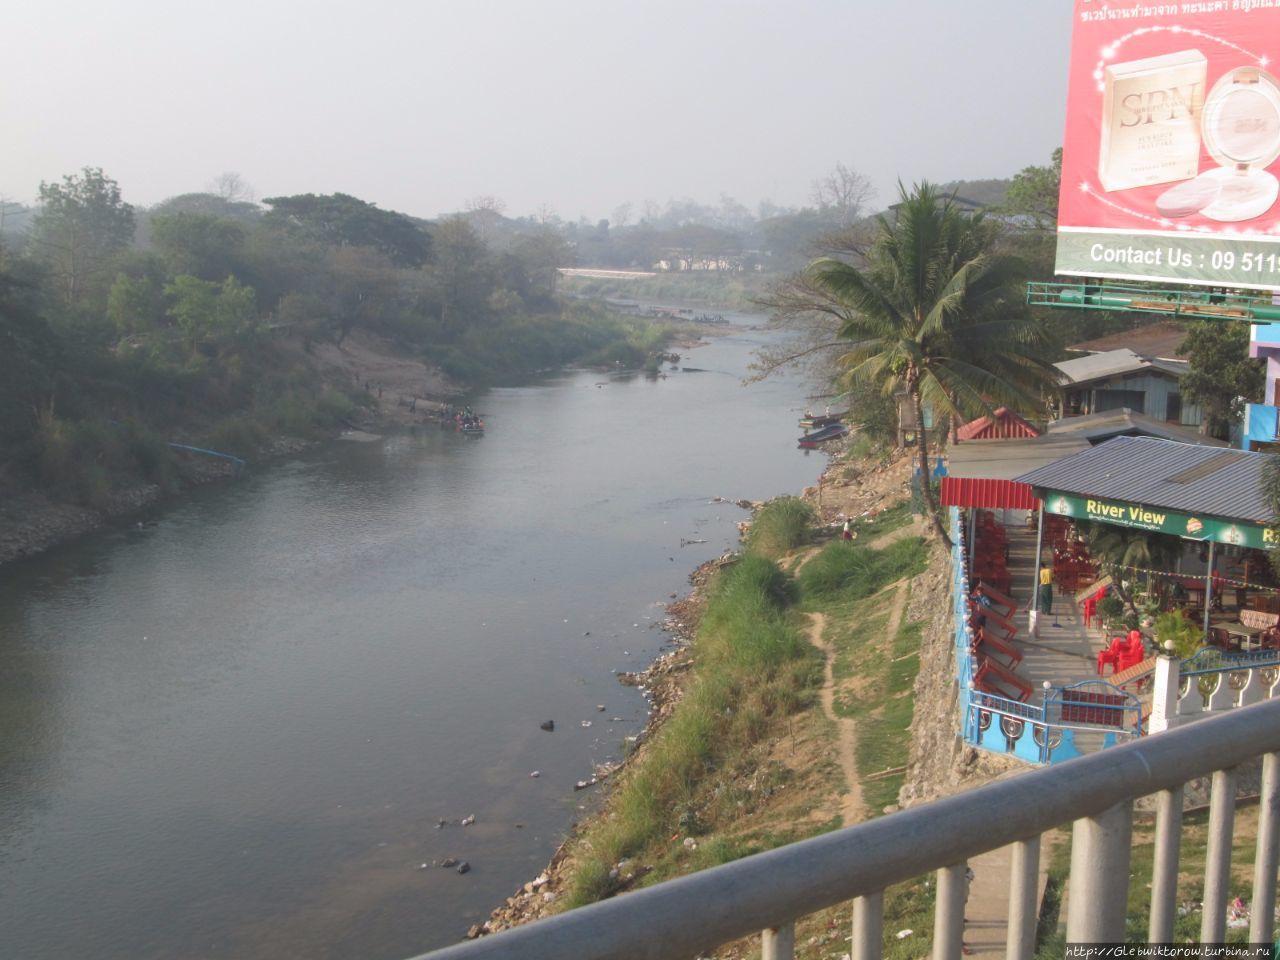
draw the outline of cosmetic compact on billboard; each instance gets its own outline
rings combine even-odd
[[[1271,62],[1280,54],[1280,0],[1075,0],[1066,133],[1064,142],[1056,272],[1061,274],[1268,289],[1280,286],[1280,86]]]

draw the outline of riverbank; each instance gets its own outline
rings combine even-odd
[[[405,356],[395,345],[371,332],[356,329],[339,346],[329,341],[308,343],[300,336],[279,341],[282,353],[328,389],[360,398],[341,431],[330,435],[339,438],[352,427],[367,437],[438,425],[451,402],[465,395],[469,389],[421,360]],[[166,487],[155,483],[127,486],[106,494],[97,507],[53,499],[43,491],[12,485],[0,489],[0,564],[37,555],[58,545],[68,543],[182,494],[194,487],[231,478],[235,473],[230,461],[185,454],[173,454],[174,477]],[[275,435],[252,456],[247,450],[236,450],[252,463],[265,463],[296,455],[317,441],[315,436]],[[669,345],[684,352],[706,344],[706,340],[678,330]],[[718,330],[707,332],[710,337],[724,332]]]
[[[230,478],[235,474],[231,461],[179,453],[175,457],[176,477],[174,485],[167,489],[157,484],[145,484],[116,491],[107,496],[105,505],[98,508],[52,500],[43,492],[31,490],[10,490],[0,502],[0,565],[16,560],[31,557],[94,532],[110,524],[140,513],[164,500],[179,497],[190,488]],[[271,444],[267,456],[272,459],[295,455],[305,449],[307,442],[298,438],[278,437]]]
[[[916,757],[915,743],[954,740],[949,717],[929,714],[902,724],[899,707],[879,702],[869,682],[906,693],[915,685],[931,690],[941,673],[913,669],[926,657],[924,632],[946,634],[934,612],[947,609],[946,551],[933,549],[925,568],[892,586],[892,597],[803,606],[808,620],[789,619],[814,648],[799,660],[809,677],[803,704],[763,720],[762,735],[709,764],[705,776],[712,785],[691,785],[681,808],[664,811],[671,837],[649,853],[619,859],[597,883],[597,890],[611,895],[865,819],[895,808],[901,796],[920,797],[945,789],[946,773]],[[621,775],[609,785],[600,810],[576,826],[543,872],[520,888],[467,936],[474,937],[520,925],[583,902],[582,884],[610,822],[617,819],[626,785],[695,684],[707,682],[694,640],[707,607],[709,585],[737,560],[736,553],[704,565],[691,575],[692,592],[669,606],[667,625],[678,645],[641,673],[620,678],[643,689],[653,705],[652,717]],[[910,459],[902,454],[846,460],[843,449],[828,462],[817,483],[802,492],[816,519],[809,536],[815,542],[783,557],[781,567],[794,575],[838,538],[838,528],[849,518],[858,536],[880,548],[920,534],[902,505],[909,493]],[[872,647],[885,642],[885,662],[909,660],[910,672],[855,670],[851,643]],[[882,743],[898,744],[902,759],[885,761]],[[755,691],[738,691],[745,710]],[[860,742],[855,731],[860,724],[868,731]],[[742,951],[731,947],[723,956],[735,956]]]

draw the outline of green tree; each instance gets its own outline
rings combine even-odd
[[[235,343],[247,340],[258,326],[254,290],[241,284],[232,276],[218,284],[187,275],[175,278],[163,291],[171,302],[168,312],[185,334],[194,352],[205,344],[218,352]]]
[[[446,339],[455,340],[469,327],[487,322],[489,318],[488,300],[495,287],[494,264],[489,249],[465,217],[454,216],[439,222],[434,231],[432,261],[428,269],[442,333]]]
[[[1179,382],[1184,401],[1201,405],[1203,412],[1202,431],[1219,439],[1229,439],[1232,427],[1242,419],[1245,403],[1261,401],[1265,382],[1264,360],[1249,357],[1250,329],[1246,322],[1233,320],[1207,320],[1194,323],[1177,351],[1189,359],[1189,368]]]
[[[385,255],[397,266],[416,267],[426,263],[431,249],[431,238],[412,218],[398,212],[381,210],[374,205],[345,194],[336,193],[328,196],[309,194],[263,199],[264,203],[272,208],[266,217],[269,222],[286,225],[328,245],[373,247]]]
[[[120,272],[109,290],[107,301],[107,317],[122,337],[150,332],[154,328],[161,313],[160,294],[156,284],[148,277],[134,277]]]
[[[967,215],[934,187],[924,182],[909,192],[903,186],[895,219],[877,217],[875,238],[863,268],[831,258],[814,261],[807,272],[821,309],[838,320],[837,338],[845,347],[839,361],[844,384],[873,383],[887,396],[903,391],[915,420],[920,474],[930,476],[929,446],[924,427],[924,407],[958,416],[990,410],[994,402],[1032,410],[1041,402],[1041,392],[1056,382],[1052,365],[1042,358],[1046,339],[1042,325],[1027,317],[1019,284],[1025,268],[1017,259],[994,254],[999,227],[979,214]],[[939,538],[949,544],[933,489],[924,483],[925,510]]]
[[[29,286],[0,271],[0,478],[12,463],[31,454],[31,444],[37,433],[39,412],[51,405],[55,380],[62,357],[59,340],[36,310],[33,302],[36,291]]]
[[[34,252],[47,266],[67,305],[79,304],[86,294],[89,281],[109,271],[114,256],[132,242],[135,226],[133,207],[122,200],[119,186],[100,169],[86,167],[80,174],[64,176],[61,183],[42,182],[39,191],[40,209],[33,222]]]
[[[212,281],[219,281],[237,272],[245,240],[245,231],[241,225],[230,220],[203,214],[181,212],[156,215],[150,218],[152,243],[174,276],[186,274]]]
[[[366,247],[345,247],[331,251],[326,259],[327,281],[325,293],[334,341],[338,346],[356,326],[375,328],[383,325],[393,317],[399,308],[402,291],[401,276],[405,271],[395,269],[388,258],[374,249]]]
[[[1063,150],[1060,146],[1053,152],[1050,164],[1045,166],[1028,166],[1012,178],[1004,201],[999,208],[1001,213],[1025,219],[1029,225],[1040,231],[1051,232],[1056,231],[1057,223]]]
[[[1133,612],[1137,611],[1130,584],[1138,580],[1136,569],[1170,571],[1174,569],[1182,548],[1182,541],[1160,534],[1111,524],[1082,522],[1080,525],[1088,546],[1090,556],[1098,562],[1103,572],[1111,577],[1117,595]]]

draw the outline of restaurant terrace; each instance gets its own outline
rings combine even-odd
[[[1020,440],[965,442],[952,448],[942,494],[958,533],[956,575],[957,652],[964,738],[970,744],[1038,763],[1055,762],[1141,736],[1149,730],[1274,695],[1280,687],[1280,587],[1267,556],[1273,542],[1274,517],[1262,492],[1262,475],[1270,456],[1145,436],[1118,436],[1094,446],[1084,437],[1070,431]],[[1157,694],[1170,673],[1171,661],[1174,691]]]

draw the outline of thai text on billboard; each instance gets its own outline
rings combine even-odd
[[[1076,0],[1059,213],[1057,273],[1075,275],[1266,289],[1280,287],[1280,83],[1280,0]]]

